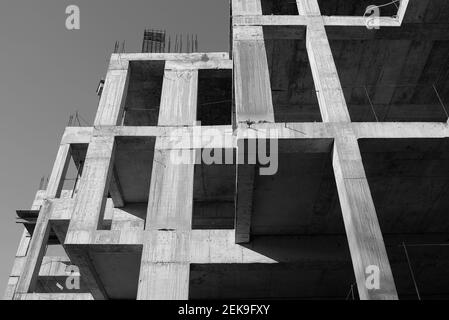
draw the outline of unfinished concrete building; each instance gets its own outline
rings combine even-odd
[[[449,103],[449,0],[283,0],[232,0],[231,53],[174,53],[112,54],[94,126],[66,128],[47,187],[38,191],[31,209],[17,212],[25,227],[6,292],[6,299],[313,299],[449,299],[449,127],[445,102]],[[277,143],[278,169],[274,175],[260,175],[261,164],[239,159],[251,153],[245,146],[258,137],[255,132],[270,130],[266,144]],[[203,162],[173,163],[172,156],[180,151],[194,158],[208,148],[232,152],[235,164],[208,164]],[[79,288],[66,287],[69,266],[77,267],[68,274],[80,278]],[[65,187],[70,166],[78,177],[70,188]],[[365,15],[368,5],[378,5],[380,17]],[[227,139],[212,139],[208,129]],[[54,246],[65,249],[63,255],[55,254]],[[377,24],[367,27],[369,18]]]

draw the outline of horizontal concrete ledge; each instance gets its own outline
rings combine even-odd
[[[165,70],[190,70],[213,69],[233,69],[233,64],[232,60],[226,59],[222,59],[218,60],[214,59],[208,60],[204,61],[176,61],[172,60],[166,61]]]
[[[111,57],[111,61],[119,61],[117,60],[125,61],[135,61],[158,60],[163,60],[168,61],[172,60],[181,61],[204,61],[206,58],[210,60],[229,60],[229,53],[225,52],[206,52],[202,53],[134,53],[112,54]]]
[[[323,16],[324,25],[327,26],[366,26],[367,21],[368,19],[362,16],[358,17],[354,16]],[[380,27],[401,27],[401,22],[398,18],[388,17],[379,17],[379,23]]]
[[[233,16],[233,26],[295,26],[293,25],[303,26],[308,25],[312,19],[316,20],[316,17],[311,17],[296,15],[272,15],[268,16],[256,15],[250,16]],[[367,19],[361,16],[322,16],[322,19],[325,26],[366,26]],[[402,25],[398,18],[388,17],[380,17],[380,27],[398,27]]]
[[[331,138],[338,136],[339,132],[350,130],[353,131],[357,139],[366,138],[442,138],[449,137],[449,125],[445,123],[415,122],[406,123],[402,122],[364,123],[353,123],[279,123],[273,124],[265,123],[249,125],[243,123],[239,124],[236,135],[240,139],[251,137],[264,137],[265,134],[268,138],[285,139],[308,139]]]
[[[66,269],[71,265],[70,260],[66,257],[58,257],[54,256],[50,257],[46,256],[43,259],[39,274],[40,277],[66,277],[69,275],[75,276],[80,276],[80,274],[75,272],[69,272],[71,271]],[[12,271],[11,276],[19,277],[23,268],[25,264],[25,257],[22,257],[15,260]]]
[[[239,139],[247,137],[263,137],[265,133],[269,138],[288,139],[293,138],[297,139],[326,138],[334,138],[339,130],[352,129],[357,138],[440,138],[449,137],[449,123],[421,122],[384,122],[376,123],[372,122],[330,123],[314,122],[316,123],[268,123],[252,124],[240,123],[235,131],[231,126],[201,127],[196,126],[176,127],[104,127],[100,129],[71,127],[66,129],[63,137],[62,144],[89,144],[93,135],[124,137],[143,137],[147,136],[172,138],[180,137],[184,140],[190,140],[194,137],[203,137],[203,142],[207,145],[210,137],[219,132],[225,136],[234,136]],[[185,145],[181,148],[198,148],[202,145],[194,147],[190,144]],[[229,142],[224,142],[221,147],[230,147]]]
[[[16,294],[14,298],[16,300],[94,300],[91,294],[89,293],[72,294],[62,293],[57,294],[43,293],[33,293],[31,294]]]

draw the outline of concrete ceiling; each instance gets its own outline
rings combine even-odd
[[[411,0],[403,25],[399,27],[383,27],[378,30],[369,30],[365,27],[335,26],[326,28],[335,61],[352,120],[356,122],[365,121],[447,121],[449,109],[449,33],[449,3],[444,0],[431,1],[427,0]],[[306,32],[304,26],[285,26],[281,27],[265,26],[264,31],[276,121],[321,121],[318,104],[304,41]],[[333,0],[321,2],[321,8],[324,15],[363,15],[364,9],[369,4],[380,4],[386,1],[363,1]],[[293,14],[291,10],[284,9],[294,4],[279,1],[277,6],[283,9],[274,13]],[[386,7],[382,7],[382,15],[390,15]],[[267,6],[272,1],[264,1]],[[396,10],[393,4],[391,13]]]
[[[324,234],[344,234],[343,222],[331,162],[331,149],[333,144],[331,139],[318,139],[314,140],[279,140],[279,170],[275,175],[271,176],[256,175],[253,199],[253,209],[251,227],[251,235],[279,235]]]
[[[449,233],[449,217],[447,213],[449,209],[449,139],[364,139],[359,141],[366,173],[383,233]]]
[[[135,300],[137,297],[137,293],[139,276],[141,259],[141,253],[131,252],[91,252],[90,255],[95,269],[100,278],[101,282],[104,287],[109,299],[116,300]]]
[[[275,299],[345,299],[354,281],[350,259],[346,262],[338,262],[322,264],[310,262],[283,264],[223,264],[191,265],[189,299]]]
[[[436,299],[449,297],[449,214],[449,139],[364,139],[359,141],[366,172],[390,261],[400,299],[417,299],[417,295],[410,271],[411,265],[417,284],[422,299]],[[406,244],[410,262],[410,267],[402,243]]]

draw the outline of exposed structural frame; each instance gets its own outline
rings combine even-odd
[[[38,192],[32,209],[41,211],[32,237],[24,231],[6,294],[6,299],[108,299],[105,290],[86,254],[86,247],[93,246],[105,252],[142,250],[142,257],[137,299],[189,299],[189,268],[192,263],[212,264],[221,263],[279,263],[240,245],[250,241],[252,190],[244,185],[237,186],[237,196],[235,230],[192,230],[191,219],[193,196],[194,165],[170,163],[170,154],[176,151],[169,138],[174,131],[186,140],[182,148],[195,154],[199,148],[190,144],[191,138],[197,132],[192,124],[196,121],[196,84],[199,69],[234,69],[235,105],[236,124],[220,127],[224,135],[231,137],[232,145],[217,145],[217,148],[237,148],[237,142],[254,129],[272,129],[279,139],[308,139],[329,138],[334,140],[332,163],[360,299],[398,299],[394,281],[357,141],[362,138],[449,138],[449,124],[425,123],[352,123],[350,117],[324,26],[365,26],[365,19],[354,17],[322,17],[317,0],[297,0],[299,16],[262,16],[260,0],[234,0],[232,4],[233,18],[233,63],[225,53],[161,54],[124,54],[112,56],[94,126],[89,128],[67,128],[62,139],[47,190]],[[306,43],[323,123],[275,123],[263,30],[264,25],[306,25]],[[114,178],[112,166],[116,137],[156,137],[155,164],[153,168],[145,230],[98,230],[99,222],[103,217],[108,185]],[[158,127],[128,127],[120,125],[129,81],[130,61],[166,60],[165,74],[181,71],[192,75],[163,91]],[[65,226],[68,231],[57,233],[72,263],[79,267],[85,281],[91,290],[91,294],[34,294],[51,225]],[[63,176],[67,168],[71,147],[76,144],[89,144],[79,191],[74,199],[61,198]],[[380,290],[369,290],[366,286],[366,268],[373,265],[380,268]],[[403,0],[397,18],[381,18],[381,27],[400,27],[409,1]],[[251,186],[251,176],[239,165],[238,175],[245,176],[245,183]],[[187,91],[187,99],[182,101],[176,98],[177,89]],[[120,191],[112,193],[115,204],[120,205]]]

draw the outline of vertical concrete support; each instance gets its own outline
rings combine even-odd
[[[238,164],[237,169],[236,206],[235,229],[236,243],[240,244],[249,242],[250,240],[251,219],[253,204],[254,180],[255,178],[256,166],[249,164]]]
[[[163,81],[163,84],[159,120],[159,126],[165,126],[188,125],[194,125],[197,115],[197,103],[198,81],[198,70],[170,70],[170,62],[167,62]]]
[[[253,15],[261,15],[262,13],[261,0],[233,0],[232,3],[232,16]]]
[[[14,269],[11,275],[8,280],[7,287],[4,296],[3,300],[13,300],[15,291],[20,278],[23,271],[23,261],[26,261],[27,254],[29,246],[31,240],[31,236],[25,228],[22,234],[18,250],[17,251],[14,264]],[[16,270],[16,265],[22,266],[21,270]]]
[[[4,300],[10,300],[14,299],[14,294],[16,290],[16,287],[23,272],[24,267],[26,262],[28,251],[31,241],[31,236],[25,228],[24,228],[16,255],[13,270],[8,281],[8,282],[4,297]],[[31,210],[40,210],[43,201],[45,197],[45,190],[39,190],[36,194],[35,198],[31,207]]]
[[[97,113],[94,123],[94,126],[115,126],[120,125],[123,114],[124,107],[126,102],[126,97],[128,89],[129,77],[129,61],[124,61],[120,62],[112,61],[106,77],[103,91],[101,96]]]
[[[88,244],[93,241],[96,230],[98,230],[99,224],[103,219],[104,209],[108,193],[108,187],[111,180],[115,145],[113,136],[94,136],[89,144],[82,176],[71,219],[65,242],[66,245],[83,244]]]
[[[323,122],[350,122],[350,117],[335,64],[323,21],[317,0],[297,0],[299,14],[309,16],[309,22],[307,26],[306,37],[306,46],[313,76]]]
[[[25,263],[22,274],[17,283],[16,294],[24,294],[35,291],[35,289],[40,268],[47,244],[50,231],[49,219],[51,202],[47,200],[56,198],[60,196],[61,191],[69,163],[71,154],[70,153],[70,145],[65,144],[60,146],[50,177],[45,197],[44,204],[41,208],[34,232],[29,245]]]
[[[274,123],[274,112],[272,98],[271,85],[264,39],[263,30],[262,26],[244,26],[240,27],[234,27],[234,34],[233,49],[235,69],[234,73],[235,89],[236,118],[238,123],[248,123],[269,122]]]
[[[156,144],[151,181],[146,227],[139,280],[138,295],[138,300],[187,300],[189,292],[190,256],[190,238],[192,222],[193,194],[194,164],[176,164],[172,158],[177,155],[179,150],[164,150],[158,149]],[[195,150],[189,150],[191,159],[195,159]]]
[[[102,136],[101,131],[99,136],[93,136],[88,148],[84,167],[79,188],[66,237],[65,236],[64,247],[72,263],[78,266],[82,276],[82,280],[90,289],[93,297],[97,300],[107,299],[107,295],[93,265],[90,261],[89,255],[87,251],[84,247],[94,242],[95,234],[102,222],[108,193],[108,189],[111,179],[113,170],[114,150],[115,144],[113,136]]]
[[[394,282],[376,212],[365,173],[357,140],[352,130],[348,126],[348,129],[336,132],[333,157],[334,172],[354,269],[360,298],[364,300],[379,299],[398,299]],[[306,44],[319,103],[322,116],[324,122],[351,122],[350,117],[327,36],[317,0],[297,0],[299,13],[309,17],[306,38]],[[380,273],[380,289],[371,289],[366,286],[367,271],[369,266],[374,266]]]
[[[399,9],[397,15],[400,23],[402,24],[404,18],[407,11],[408,6],[409,4],[409,0],[401,0],[400,3]]]
[[[308,16],[321,16],[321,13],[318,2],[317,0],[296,0],[297,5],[298,9],[299,15]]]
[[[350,129],[345,132],[340,132],[335,140],[333,155],[333,164],[336,182],[346,231],[354,269],[360,299],[365,300],[389,299],[394,300],[398,299],[394,281],[377,216],[368,183],[365,173],[357,140]],[[379,278],[379,288],[371,288],[366,285],[368,276],[372,274],[373,270],[377,270]],[[373,273],[377,277],[377,271]]]
[[[124,207],[125,203],[122,196],[122,191],[118,176],[114,166],[112,174],[109,192],[113,201],[114,207],[119,208]]]

